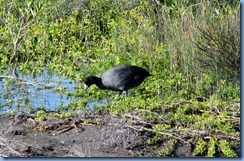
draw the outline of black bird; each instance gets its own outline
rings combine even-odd
[[[95,84],[98,88],[103,89],[108,89],[114,91],[118,91],[120,92],[119,96],[123,91],[126,91],[126,95],[128,95],[128,89],[130,89],[140,85],[146,77],[148,77],[152,75],[146,70],[140,67],[128,65],[119,65],[114,67],[113,67],[104,72],[104,74],[99,78],[95,76],[89,76],[84,79],[84,88],[85,92],[92,84]]]

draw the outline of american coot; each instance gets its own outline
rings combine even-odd
[[[95,76],[89,76],[84,79],[84,88],[85,92],[92,84],[95,84],[98,88],[103,89],[107,89],[115,91],[120,91],[120,92],[119,96],[123,91],[126,91],[127,96],[128,94],[128,89],[130,89],[140,85],[146,77],[148,77],[152,75],[146,70],[140,67],[128,65],[120,65],[113,67],[104,72],[104,74],[99,78]]]

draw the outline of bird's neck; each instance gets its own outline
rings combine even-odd
[[[101,78],[95,77],[94,81],[95,79],[94,84],[100,89],[106,89],[106,88],[103,84]]]

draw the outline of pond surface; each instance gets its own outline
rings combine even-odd
[[[13,76],[6,75],[8,73],[12,73],[6,70],[4,74],[0,78],[0,113],[11,112],[15,111],[20,112],[29,112],[38,109],[55,110],[55,108],[62,106],[66,106],[70,103],[82,99],[82,97],[78,98],[69,96],[55,91],[56,87],[61,87],[71,92],[75,92],[75,87],[78,86],[78,81],[71,80],[64,76],[61,76],[55,73],[50,73],[46,71],[40,76],[31,76],[33,75],[24,76],[20,74],[18,76],[18,80]],[[89,102],[85,107],[90,109],[97,105],[102,105],[106,103],[106,98],[102,100],[97,100],[93,102]],[[37,83],[34,83],[34,78]],[[23,82],[25,83],[18,83]]]

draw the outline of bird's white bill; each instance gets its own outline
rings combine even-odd
[[[85,84],[84,85],[84,91],[87,91],[89,87]]]

